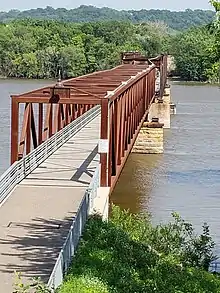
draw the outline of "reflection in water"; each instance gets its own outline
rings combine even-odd
[[[148,209],[149,200],[152,190],[157,182],[159,178],[157,180],[150,174],[156,170],[161,162],[161,155],[152,155],[148,156],[140,154],[131,154],[128,159],[126,165],[121,175],[114,191],[111,197],[111,201],[118,204],[125,209],[131,209],[132,212],[136,213],[142,210],[143,207]],[[157,176],[156,172],[154,175]]]
[[[163,222],[168,220],[172,211],[177,211],[184,218],[193,223],[199,233],[203,223],[206,222],[210,225],[212,235],[217,244],[218,253],[220,256],[220,139],[220,92],[218,87],[172,85],[172,96],[173,100],[177,105],[177,115],[173,116],[171,122],[172,126],[170,130],[165,130],[165,151],[163,155],[137,155],[131,154],[113,193],[111,199],[114,203],[119,205],[124,208],[130,208],[133,213],[146,211],[151,212],[153,223]]]

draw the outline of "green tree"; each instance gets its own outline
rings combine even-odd
[[[174,41],[173,45],[172,52],[175,58],[176,68],[177,72],[181,78],[188,80],[201,81],[206,81],[211,76],[207,74],[212,68],[213,64],[217,61],[217,51],[216,47],[215,38],[206,28],[196,28],[188,31],[177,36]]]

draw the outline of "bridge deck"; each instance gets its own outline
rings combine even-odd
[[[40,276],[46,282],[49,277],[59,252],[63,244],[73,218],[77,211],[86,189],[90,183],[93,173],[99,162],[97,151],[97,144],[99,136],[100,117],[96,117],[93,121],[88,124],[37,168],[37,169],[18,185],[7,200],[1,207],[0,228],[0,274],[1,292],[7,293],[11,293],[14,280],[14,271],[22,272],[25,278],[29,278],[35,276]]]

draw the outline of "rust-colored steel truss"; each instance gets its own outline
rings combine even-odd
[[[101,186],[108,186],[113,188],[124,165],[137,136],[140,127],[147,117],[149,106],[154,101],[155,95],[155,86],[156,70],[160,70],[161,86],[160,93],[163,93],[166,82],[166,56],[162,55],[144,64],[124,64],[109,70],[102,71],[75,78],[70,79],[54,85],[42,88],[19,95],[12,96],[11,142],[11,164],[20,159],[64,127],[96,105],[101,105],[101,125],[100,140],[107,140],[109,148],[108,152],[100,153],[101,177]],[[19,125],[20,117],[22,117],[21,125]],[[19,112],[23,109],[23,114]]]

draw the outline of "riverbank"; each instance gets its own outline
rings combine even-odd
[[[199,236],[195,236],[191,225],[182,220],[177,214],[173,214],[173,221],[165,225],[161,225],[153,227],[148,216],[132,215],[125,211],[121,211],[118,207],[113,207],[112,214],[108,222],[104,222],[97,216],[91,218],[88,222],[77,252],[64,283],[58,291],[60,293],[88,293],[92,292],[101,293],[131,293],[135,292],[140,293],[150,293],[154,292],[159,293],[185,292],[196,293],[210,292],[214,293],[220,292],[220,279],[206,271],[209,263],[213,258],[212,250],[213,246],[212,240],[209,236],[208,227],[204,225],[204,230],[203,234]]]
[[[211,82],[193,81],[187,80],[181,79],[181,78],[177,76],[172,76],[174,77],[169,77],[168,81],[172,84],[178,85],[193,86],[220,86],[220,83],[218,82],[213,83]]]

